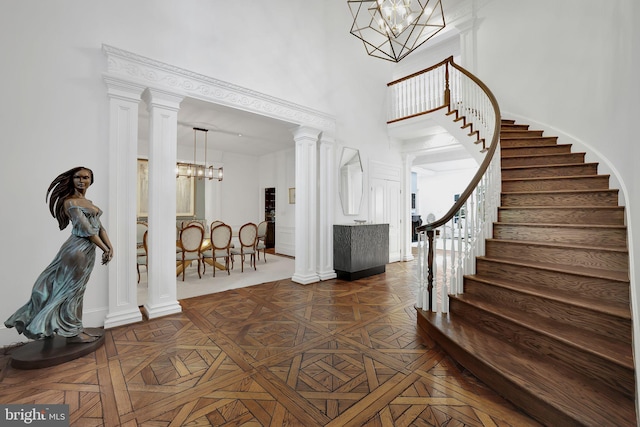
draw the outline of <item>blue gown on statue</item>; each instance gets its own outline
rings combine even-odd
[[[97,235],[101,229],[100,217],[103,211],[77,206],[71,206],[68,211],[72,226],[72,234],[63,244],[52,263],[40,274],[33,287],[30,301],[20,308],[4,323],[6,327],[15,327],[18,332],[31,339],[39,339],[52,336],[56,334],[65,337],[73,337],[82,332],[82,316],[84,292],[95,262],[95,244],[89,240],[88,236]]]

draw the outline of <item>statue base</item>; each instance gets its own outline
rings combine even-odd
[[[64,337],[56,336],[39,340],[31,341],[21,346],[9,351],[8,355],[11,357],[11,367],[18,369],[38,369],[58,365],[78,358],[93,352],[104,344],[104,330],[97,328],[85,328],[86,331],[93,335],[100,335],[95,341],[87,342],[70,342]]]

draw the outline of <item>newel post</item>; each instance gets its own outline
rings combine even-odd
[[[450,96],[449,74],[449,63],[448,60],[445,64],[445,85],[444,98],[444,102],[447,107],[447,111],[451,113]]]
[[[426,233],[428,240],[427,265],[427,284],[428,298],[429,300],[428,305],[429,311],[433,311],[433,301],[432,297],[433,289],[433,281],[434,273],[433,269],[434,255],[434,229],[427,229]]]

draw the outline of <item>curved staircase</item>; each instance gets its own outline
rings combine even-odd
[[[618,206],[618,191],[609,188],[609,176],[597,174],[597,163],[585,163],[585,153],[573,153],[570,145],[557,143],[556,137],[543,136],[543,132],[509,120],[502,120],[501,128],[502,193],[497,222],[493,224],[493,238],[487,239],[485,256],[476,257],[476,274],[464,277],[464,294],[450,295],[450,313],[440,314],[418,309],[418,324],[468,370],[529,414],[548,426],[636,426],[635,378],[632,350],[632,328],[629,297],[629,259],[623,207]]]

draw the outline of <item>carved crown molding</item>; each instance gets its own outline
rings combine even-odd
[[[331,115],[249,89],[200,74],[107,45],[103,44],[102,49],[107,58],[107,70],[104,77],[118,78],[127,81],[145,85],[149,87],[168,90],[181,95],[219,104],[300,125],[308,126],[321,130],[333,132],[336,126],[336,120]]]

